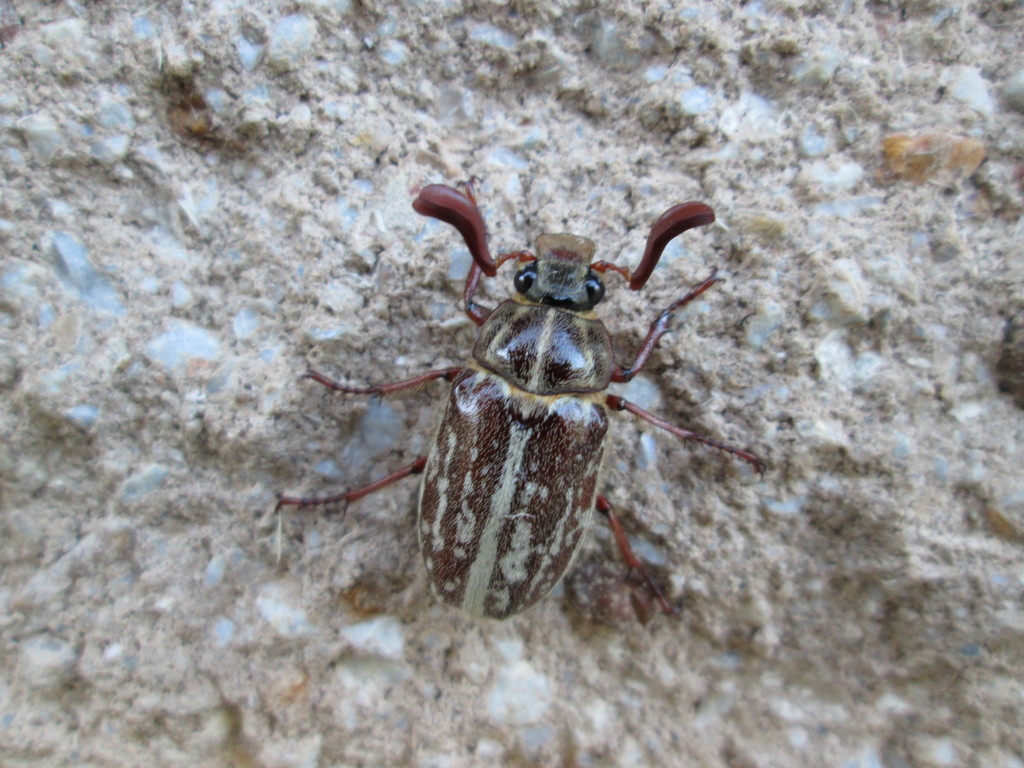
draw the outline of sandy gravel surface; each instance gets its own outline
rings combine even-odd
[[[295,1],[126,3],[0,1],[0,764],[7,766],[835,766],[839,768],[1024,767],[1024,304],[1021,212],[1024,171],[1024,4],[1000,1],[619,3]],[[670,205],[695,198],[714,207],[719,221],[677,239],[642,292],[611,278],[601,310],[620,360],[629,361],[655,314],[716,266],[727,280],[681,312],[641,377],[617,391],[672,422],[759,453],[770,463],[766,474],[618,414],[601,485],[678,614],[637,623],[610,531],[598,523],[567,581],[531,611],[505,622],[474,621],[432,599],[416,543],[414,479],[368,497],[341,514],[273,513],[275,491],[318,494],[366,484],[427,452],[445,383],[385,401],[334,395],[298,378],[308,364],[357,386],[463,363],[476,335],[459,302],[469,256],[455,230],[412,213],[411,201],[425,183],[455,183],[474,175],[495,252],[528,248],[538,233],[570,231],[597,241],[599,258],[635,265],[652,221]],[[492,306],[512,291],[508,267],[481,294]]]

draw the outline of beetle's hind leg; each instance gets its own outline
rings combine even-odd
[[[396,471],[365,486],[329,496],[323,497],[295,497],[278,494],[275,512],[286,506],[295,506],[301,509],[317,506],[342,505],[343,510],[350,503],[396,482],[408,476],[422,473],[427,463],[427,456],[419,458],[411,464]]]
[[[639,407],[624,398],[610,394],[605,400],[606,406],[615,411],[626,411],[647,421],[683,439],[695,441],[733,455],[747,462],[762,476],[768,467],[762,459],[752,453],[674,425]]]
[[[670,605],[657,585],[647,572],[642,562],[633,551],[629,543],[624,530],[610,502],[603,496],[598,495],[596,499],[596,509],[605,515],[614,537],[628,568],[627,577],[635,574],[658,604],[661,611],[666,614],[674,614],[678,611]]]

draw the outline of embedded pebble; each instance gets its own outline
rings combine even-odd
[[[317,27],[314,20],[302,15],[295,14],[283,17],[275,24],[271,32],[266,52],[267,63],[275,69],[284,70],[297,68],[312,48],[317,36]]]
[[[263,619],[268,622],[277,634],[287,638],[299,637],[313,632],[315,628],[304,611],[285,602],[276,596],[277,590],[268,587],[256,600],[256,605]]]
[[[444,122],[455,123],[470,121],[474,118],[475,114],[473,103],[473,94],[467,89],[459,85],[446,85],[439,89],[436,105],[438,119]]]
[[[947,73],[949,84],[949,92],[951,96],[986,117],[991,116],[994,110],[994,101],[990,92],[988,84],[977,68],[968,66],[957,66]]]
[[[393,448],[402,437],[404,432],[404,424],[397,411],[384,401],[378,399],[370,404],[360,420],[361,443],[370,458],[381,454]]]
[[[818,157],[828,154],[831,148],[831,144],[827,138],[821,134],[813,124],[808,123],[801,132],[797,140],[798,150],[803,157]]]
[[[113,130],[132,130],[135,126],[135,121],[129,106],[122,102],[111,98],[106,98],[100,104],[97,110],[97,123],[102,127]]]
[[[856,356],[840,330],[827,335],[815,348],[814,355],[818,363],[823,381],[835,381],[846,386],[855,386],[871,378],[882,368],[883,360],[880,355],[867,351]]]
[[[217,555],[212,558],[204,571],[203,584],[207,587],[213,587],[217,586],[222,582],[226,569],[227,561],[222,555]]]
[[[65,140],[58,124],[52,117],[44,113],[36,113],[25,118],[18,123],[17,127],[29,148],[38,160],[43,163],[49,163],[65,145]]]
[[[220,358],[220,346],[216,337],[206,330],[187,322],[178,321],[169,330],[150,341],[146,348],[146,356],[170,373],[184,368],[188,362],[195,359],[216,360]]]
[[[655,381],[644,374],[639,374],[630,381],[617,387],[615,392],[641,408],[650,411],[657,411],[661,404],[662,400],[661,390]]]
[[[217,647],[224,647],[229,645],[235,634],[235,624],[231,619],[221,616],[215,620],[212,631],[214,642]]]
[[[470,252],[466,249],[460,249],[451,254],[451,258],[447,272],[447,279],[461,283],[465,280],[472,266],[473,260]],[[449,308],[444,305],[443,310],[446,315]]]
[[[147,16],[140,16],[133,20],[132,27],[133,34],[140,40],[148,40],[153,38],[156,33],[156,29],[152,21]]]
[[[393,39],[389,39],[382,42],[378,49],[378,53],[383,61],[392,66],[397,66],[405,62],[408,56],[408,48],[403,42]]]
[[[508,50],[514,48],[518,39],[511,34],[489,24],[477,24],[470,30],[470,39],[495,47]]]
[[[1005,104],[1012,109],[1020,112],[1024,112],[1024,70],[1019,70],[1008,79],[1003,86],[1002,97]]]
[[[772,515],[779,517],[789,517],[800,513],[803,509],[807,500],[807,496],[801,495],[792,498],[780,500],[770,499],[763,499],[761,504],[765,511]]]
[[[782,131],[775,107],[770,101],[756,94],[744,92],[737,102],[723,111],[719,120],[719,127],[730,140],[757,143],[768,141],[781,135]]]
[[[261,320],[259,313],[250,308],[243,308],[234,316],[232,325],[234,334],[238,339],[246,339],[252,336],[260,324]]]
[[[123,314],[125,308],[117,291],[106,276],[96,269],[89,257],[88,250],[71,235],[60,231],[52,233],[52,254],[57,275],[65,289],[93,310],[118,315]]]
[[[404,632],[401,622],[394,616],[382,615],[342,628],[339,634],[357,651],[366,655],[379,657],[395,661],[402,661],[404,657]]]
[[[864,175],[864,169],[858,164],[854,162],[845,162],[834,166],[826,161],[816,161],[804,167],[801,174],[805,179],[820,185],[830,192],[847,191],[855,187]]]
[[[517,661],[501,669],[487,699],[488,712],[492,720],[501,724],[519,726],[528,725],[542,721],[550,708],[553,697],[552,685],[547,677],[535,671],[527,661]]]
[[[71,408],[64,412],[67,419],[83,428],[87,429],[93,426],[98,419],[100,411],[96,406],[83,404]]]
[[[124,502],[128,503],[136,501],[158,489],[163,483],[169,473],[168,469],[162,465],[154,464],[134,474],[123,483],[121,496]]]
[[[301,7],[310,7],[328,10],[332,10],[338,13],[344,13],[351,9],[351,0],[297,0],[297,5]]]
[[[60,687],[70,682],[74,677],[79,655],[71,644],[59,638],[44,634],[29,638],[20,644],[20,669],[22,678],[27,685],[39,689],[50,689]]]
[[[182,308],[187,306],[192,302],[193,294],[186,285],[180,281],[175,281],[172,286],[171,291],[171,297],[172,305],[176,308]]]
[[[264,46],[251,42],[242,36],[235,39],[235,50],[241,64],[245,71],[251,71],[255,68],[264,49]]]
[[[106,167],[112,167],[125,158],[130,147],[130,138],[122,133],[118,135],[93,143],[90,148],[90,152],[95,159]]]
[[[708,89],[698,86],[685,91],[678,98],[679,107],[683,114],[694,116],[706,113],[714,107],[716,102],[715,98]]]
[[[862,322],[868,319],[870,288],[859,265],[854,260],[844,258],[836,260],[830,264],[827,282],[823,290],[809,311],[809,316],[813,319],[839,325]]]
[[[88,27],[84,19],[71,18],[45,24],[41,28],[42,38],[46,47],[39,46],[33,50],[39,64],[52,67],[61,75],[67,77],[77,77],[86,75],[88,67],[93,59],[93,53],[87,37]]]
[[[794,67],[793,76],[798,83],[808,86],[823,86],[828,84],[832,79],[841,61],[839,52],[835,49],[830,47],[826,47],[806,56]]]
[[[769,301],[760,306],[755,314],[747,319],[744,324],[744,337],[747,345],[756,350],[762,349],[771,335],[781,327],[785,316],[783,308],[775,302]]]
[[[883,197],[876,195],[867,195],[843,200],[835,200],[825,201],[812,206],[811,211],[814,215],[825,216],[832,216],[842,218],[853,218],[868,210],[882,206],[885,201]]]
[[[526,170],[529,166],[529,162],[519,154],[506,147],[497,147],[488,153],[486,160],[492,164],[516,170]]]
[[[640,437],[638,450],[635,455],[635,462],[637,469],[644,470],[653,468],[656,464],[658,456],[658,448],[656,438],[648,432],[643,432]]]
[[[945,171],[959,176],[968,176],[978,169],[986,155],[985,146],[978,139],[940,134],[924,134],[916,136],[893,134],[882,140],[883,172],[888,177],[921,183]]]

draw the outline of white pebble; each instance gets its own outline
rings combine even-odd
[[[388,39],[380,45],[378,52],[382,60],[387,64],[393,66],[397,66],[405,62],[408,55],[408,49],[406,45],[398,40],[392,39]]]
[[[686,91],[680,95],[678,100],[679,106],[683,114],[694,116],[706,113],[714,107],[716,100],[709,90],[701,86],[697,86]]]
[[[158,489],[163,483],[169,473],[167,468],[158,464],[152,464],[131,476],[123,483],[121,496],[124,502],[133,502]]]
[[[404,631],[400,621],[394,616],[383,615],[355,624],[343,628],[340,632],[341,637],[360,653],[401,662],[404,658]]]
[[[994,110],[994,102],[990,92],[988,84],[976,67],[956,66],[946,73],[951,96],[986,117],[991,116]]]
[[[492,720],[501,724],[521,726],[543,721],[552,703],[553,695],[551,683],[547,677],[536,672],[527,661],[518,661],[504,668],[498,673],[496,681],[488,697],[488,711]]]
[[[826,47],[804,57],[794,68],[793,75],[795,80],[802,85],[817,87],[827,85],[832,79],[840,63],[840,54],[835,48]]]
[[[57,688],[69,682],[74,677],[78,656],[73,646],[64,640],[48,635],[38,635],[23,642],[20,647],[21,671],[24,681],[33,688]]]
[[[245,37],[238,37],[235,41],[235,49],[244,70],[249,71],[253,70],[257,64],[260,56],[264,50],[264,46],[250,42]]]
[[[269,593],[275,590],[269,590],[256,599],[256,605],[261,615],[280,636],[290,638],[297,637],[311,633],[315,629],[302,609],[291,606]]]
[[[206,330],[187,322],[178,321],[169,330],[150,341],[146,348],[146,354],[148,358],[169,372],[183,369],[188,362],[196,359],[217,360],[220,356],[219,340]]]
[[[308,17],[296,14],[283,17],[275,25],[271,33],[266,53],[267,62],[273,67],[280,70],[297,68],[313,46],[317,33],[316,23]]]
[[[118,315],[123,314],[124,308],[120,295],[105,275],[94,266],[85,247],[69,234],[55,231],[52,235],[51,249],[54,265],[57,275],[65,289],[93,310]]]
[[[122,160],[127,154],[130,147],[130,138],[122,133],[118,135],[102,140],[91,145],[90,152],[96,160],[106,167],[112,167]]]
[[[745,342],[752,348],[758,350],[762,349],[770,336],[782,325],[784,314],[782,307],[775,302],[769,301],[760,307],[756,313],[745,322],[744,326]]]
[[[38,113],[28,116],[20,121],[17,126],[29,148],[40,162],[49,163],[65,145],[65,141],[59,126],[52,117],[44,113]]]
[[[515,47],[516,43],[516,37],[507,32],[489,24],[476,24],[470,32],[470,39],[498,48],[505,49],[511,49]]]
[[[802,173],[805,179],[818,184],[832,192],[847,191],[853,188],[864,177],[864,169],[858,164],[852,161],[841,163],[834,167],[826,161],[816,161],[806,166]]]
[[[98,419],[99,415],[99,410],[96,406],[84,404],[72,407],[65,411],[65,416],[73,423],[83,428],[87,429],[94,425]]]
[[[808,123],[801,132],[798,138],[798,149],[801,155],[805,157],[818,157],[828,154],[831,147],[829,140],[819,132],[813,124]]]
[[[259,314],[251,308],[242,308],[235,316],[233,320],[233,332],[237,339],[246,339],[252,336],[252,335],[260,325],[261,319]]]

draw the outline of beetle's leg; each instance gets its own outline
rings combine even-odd
[[[482,326],[491,310],[476,303],[473,299],[483,273],[479,265],[474,261],[469,270],[463,294],[464,310],[469,318],[478,326]]]
[[[386,396],[398,392],[419,387],[431,381],[442,378],[450,382],[462,371],[463,367],[452,367],[428,372],[406,380],[365,388],[350,387],[342,384],[313,369],[308,369],[302,377],[311,379],[335,391],[350,394]]]
[[[296,506],[300,508],[304,508],[334,504],[347,504],[394,483],[410,475],[421,474],[427,462],[427,456],[419,458],[411,464],[398,470],[387,476],[362,487],[326,497],[294,497],[278,494],[275,512],[286,506]]]
[[[651,325],[632,365],[627,368],[619,366],[612,372],[612,381],[619,382],[628,382],[646,365],[653,351],[661,337],[667,332],[674,312],[684,305],[695,299],[715,284],[722,281],[721,278],[716,277],[717,270],[713,270],[707,279],[696,285],[683,297],[675,301],[665,308]]]
[[[629,543],[623,528],[616,515],[610,502],[603,496],[598,496],[596,500],[596,509],[606,517],[617,544],[629,570],[627,575],[634,573],[638,575],[648,590],[657,601],[662,612],[666,614],[672,614],[678,612],[667,601],[661,591],[647,572],[643,564],[633,551]]]
[[[675,426],[621,397],[613,395],[608,395],[605,400],[607,406],[616,411],[626,411],[668,431],[678,437],[702,443],[738,457],[749,463],[759,474],[763,475],[767,468],[766,463],[756,455],[747,451],[739,449],[711,438],[706,437],[680,427]]]

